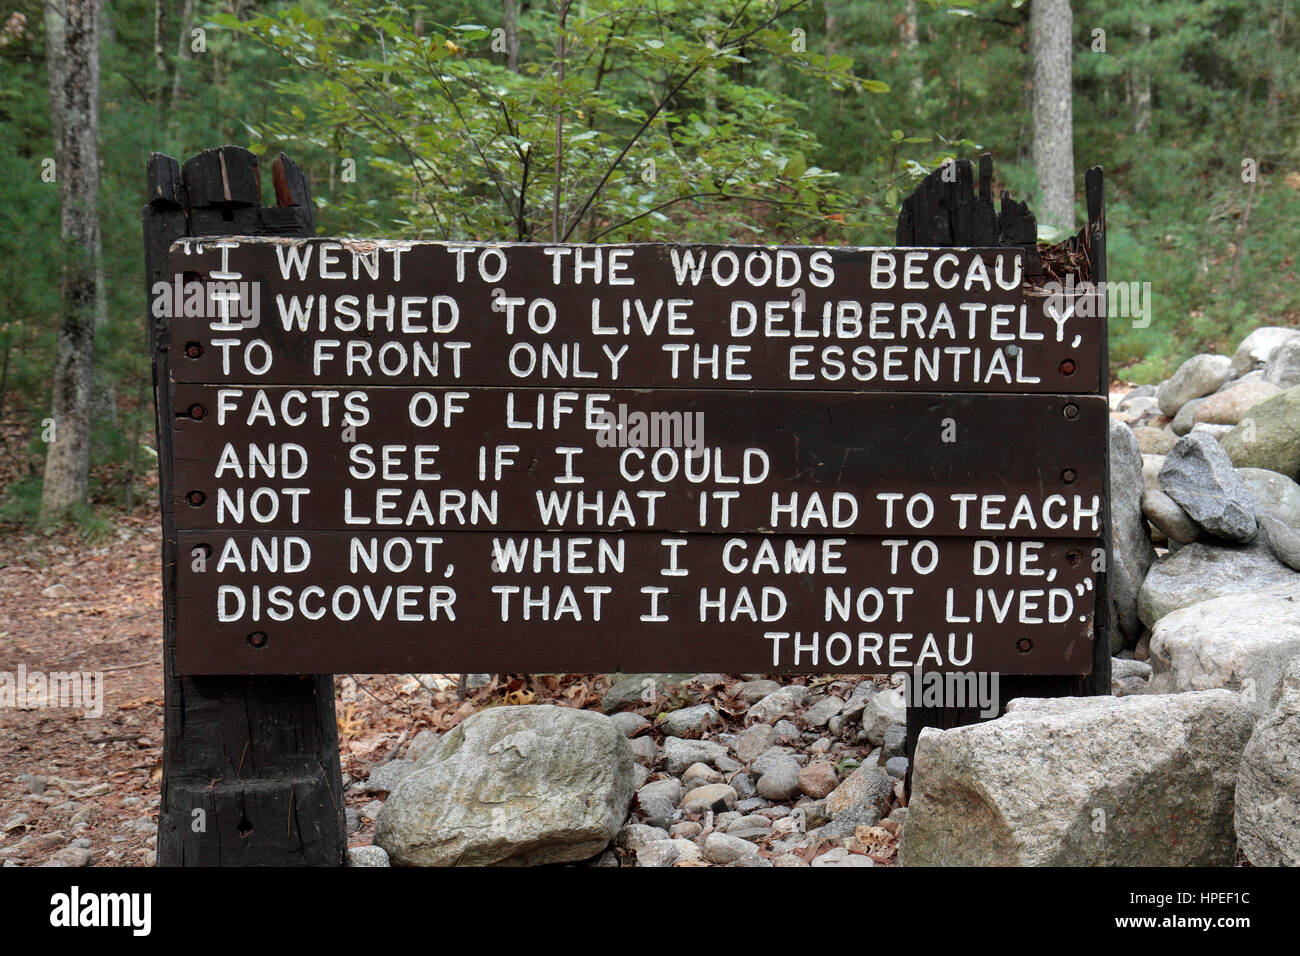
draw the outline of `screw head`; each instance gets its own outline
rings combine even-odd
[[[202,505],[206,499],[206,495],[202,491],[196,490],[192,490],[186,494],[186,499],[189,504],[194,507],[198,507]]]
[[[1076,365],[1074,361],[1070,359],[1065,359],[1060,363],[1059,370],[1063,375],[1072,375],[1076,369]]]
[[[1033,648],[1033,642],[1027,638],[1022,638],[1017,641],[1017,649],[1022,653],[1027,653]]]
[[[1078,406],[1072,403],[1067,403],[1063,409],[1063,416],[1068,420],[1073,420],[1078,417],[1079,411]]]
[[[249,644],[255,648],[262,648],[266,646],[269,639],[266,633],[262,631],[256,631],[249,634],[247,639]]]
[[[196,420],[202,420],[206,415],[206,408],[201,404],[196,403],[189,407],[188,412],[190,418]]]
[[[1066,484],[1073,484],[1077,479],[1077,473],[1074,469],[1069,468],[1062,470],[1061,477],[1062,482]]]
[[[184,349],[184,353],[187,358],[196,359],[202,356],[204,350],[202,344],[196,341],[186,343]]]

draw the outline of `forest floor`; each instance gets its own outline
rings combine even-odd
[[[58,534],[0,533],[0,859],[3,865],[153,865],[155,856],[163,735],[162,619],[159,564],[160,532],[155,515],[143,507],[134,518],[118,519],[107,539],[90,546],[73,530]],[[601,675],[501,676],[463,696],[457,683],[442,675],[349,675],[336,678],[340,748],[345,782],[367,778],[370,768],[392,758],[423,728],[442,733],[481,707],[495,703],[555,702],[579,707],[596,705],[606,687]],[[60,672],[103,674],[79,700],[49,702],[3,698],[18,683]],[[375,821],[361,812],[375,797],[353,787],[346,800],[360,814],[361,828],[349,834],[350,845],[369,845]]]

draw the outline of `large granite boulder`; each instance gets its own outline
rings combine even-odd
[[[903,865],[1231,866],[1234,860],[1233,799],[1240,756],[1254,724],[1251,713],[1233,692],[1217,690],[1191,694],[1013,700],[1006,715],[994,721],[942,731],[927,728],[920,736],[913,767],[912,794],[900,850]]]
[[[1141,629],[1138,611],[1139,590],[1156,556],[1142,512],[1143,476],[1143,458],[1132,431],[1125,424],[1111,419],[1109,428],[1110,484],[1113,558],[1111,572],[1111,606],[1114,652],[1135,642]]]
[[[1166,615],[1182,608],[1225,595],[1241,593],[1250,594],[1272,585],[1289,584],[1299,580],[1297,573],[1276,558],[1265,542],[1258,538],[1250,544],[1243,546],[1222,545],[1198,541],[1182,546],[1175,552],[1162,556],[1153,564],[1142,585],[1139,597],[1139,617],[1149,628]]]
[[[1291,328],[1266,326],[1255,329],[1244,338],[1232,356],[1231,365],[1231,373],[1235,378],[1265,367],[1270,357],[1278,347],[1288,340],[1300,338],[1300,330]]]
[[[1235,822],[1240,849],[1254,866],[1300,866],[1300,656],[1289,661],[1272,697],[1270,709],[1257,724],[1242,756],[1235,801]]]
[[[1164,694],[1223,688],[1241,692],[1246,703],[1260,713],[1267,707],[1287,662],[1300,654],[1300,574],[1291,571],[1292,582],[1206,600],[1164,616],[1155,624],[1150,643],[1151,693]]]
[[[1185,361],[1170,378],[1160,385],[1157,392],[1157,399],[1160,410],[1166,416],[1175,416],[1188,401],[1212,394],[1228,380],[1231,374],[1231,357],[1202,353],[1194,356]]]
[[[1296,386],[1253,406],[1239,424],[1220,440],[1235,466],[1269,469],[1294,479],[1300,471],[1300,386]]]
[[[546,705],[494,707],[476,713],[447,733],[394,788],[381,811],[374,843],[386,850],[394,865],[438,866],[461,865],[533,865],[586,859],[602,851],[617,834],[626,817],[635,786],[632,751],[626,737],[609,718],[596,712]]]

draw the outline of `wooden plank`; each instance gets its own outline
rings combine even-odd
[[[341,865],[346,848],[332,678],[328,675],[259,677],[185,676],[177,661],[177,644],[185,640],[184,628],[177,625],[177,551],[173,488],[170,369],[174,349],[170,323],[156,314],[149,325],[158,439],[161,512],[165,706],[163,771],[158,848],[158,865]],[[168,279],[167,251],[174,240],[187,235],[263,232],[257,195],[256,157],[242,149],[227,147],[206,152],[185,165],[195,173],[186,178],[176,160],[158,153],[149,158],[147,181],[149,201],[143,212],[147,292]],[[298,234],[314,231],[310,198],[304,190],[287,213]],[[255,204],[247,209],[229,205],[235,201]]]
[[[1094,318],[1047,310],[1045,300],[1026,296],[1020,280],[1024,250],[628,245],[458,244],[319,239],[303,242],[241,239],[219,244],[183,241],[171,250],[172,291],[159,297],[155,308],[169,311],[177,338],[191,346],[171,371],[176,382],[260,381],[269,384],[419,384],[755,388],[863,391],[1053,393],[1095,392],[1099,384],[1101,329]],[[212,290],[243,296],[223,314]],[[987,220],[983,204],[969,214]],[[206,215],[234,215],[227,207]]]
[[[174,504],[180,527],[342,529],[400,523],[416,528],[540,530],[584,527],[598,530],[825,531],[851,534],[1008,535],[1093,538],[1100,533],[1103,400],[1009,395],[936,395],[667,390],[590,390],[230,387],[179,385],[174,388]],[[633,429],[638,415],[663,424],[643,435]],[[485,507],[455,505],[477,495]],[[621,433],[607,425],[629,423]],[[498,448],[507,449],[499,469]]]
[[[192,532],[181,533],[181,550],[190,557],[179,574],[181,665],[188,673],[221,672],[277,673],[319,666],[342,672],[615,672],[664,671],[889,673],[921,664],[928,670],[1082,673],[1091,666],[1093,600],[1089,559],[1094,542],[892,538],[723,534],[517,535],[477,532]]]

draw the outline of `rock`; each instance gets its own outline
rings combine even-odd
[[[886,761],[885,766],[886,773],[895,779],[902,780],[906,777],[909,765],[908,759],[904,756],[895,756]]]
[[[714,864],[729,864],[744,857],[757,856],[757,847],[748,841],[725,833],[713,832],[706,839],[704,849],[705,859]]]
[[[768,695],[750,707],[746,716],[749,723],[763,722],[772,723],[781,718],[793,715],[802,703],[807,691],[804,685],[790,685]]]
[[[838,776],[833,765],[826,761],[819,760],[811,763],[800,771],[798,778],[799,788],[803,794],[815,800],[827,797],[839,784]]]
[[[1246,336],[1233,354],[1230,367],[1233,377],[1240,377],[1258,369],[1265,368],[1270,357],[1278,347],[1288,340],[1300,337],[1300,331],[1291,328],[1265,326],[1253,330]]]
[[[648,844],[636,854],[636,867],[664,867],[698,865],[703,864],[703,854],[697,845],[691,841],[679,839],[669,839]]]
[[[1300,338],[1292,338],[1277,347],[1270,356],[1264,368],[1264,380],[1285,390],[1300,385]]]
[[[1189,433],[1195,424],[1195,412],[1198,407],[1205,399],[1195,399],[1186,403],[1170,423],[1169,428],[1176,436],[1183,436]]]
[[[653,766],[657,757],[657,747],[653,738],[649,736],[642,736],[630,739],[629,743],[635,763],[649,768]]]
[[[714,765],[724,774],[733,774],[743,769],[743,765],[729,756],[722,756],[715,760]],[[718,742],[726,742],[722,740]]]
[[[415,768],[416,761],[408,759],[395,759],[383,764],[373,767],[368,778],[359,788],[363,793],[387,793],[393,790],[399,782]]]
[[[766,679],[748,681],[737,686],[737,693],[740,699],[749,704],[754,704],[770,694],[780,690],[781,686],[778,682]]]
[[[405,757],[412,762],[417,761],[438,744],[440,738],[438,734],[428,728],[424,728],[419,731],[406,746]]]
[[[1142,396],[1124,402],[1124,408],[1118,408],[1112,413],[1117,419],[1130,424],[1135,424],[1160,414],[1158,404],[1154,397]]]
[[[1253,593],[1270,586],[1290,584],[1298,580],[1297,573],[1276,559],[1264,542],[1257,540],[1248,546],[1213,545],[1200,541],[1185,545],[1176,552],[1159,558],[1149,572],[1140,592],[1139,609],[1142,622],[1151,628],[1165,615],[1198,603],[1232,594]]]
[[[869,808],[877,811],[877,818],[893,794],[893,780],[885,770],[874,764],[864,764],[852,772],[826,799],[826,813],[834,820],[838,820],[843,814],[856,808]]]
[[[1164,462],[1165,455],[1155,455],[1143,454],[1142,459],[1142,472],[1143,490],[1159,490],[1158,473]]]
[[[917,747],[908,817],[899,850],[903,865],[1232,866],[1236,844],[1232,826],[1233,799],[1239,756],[1254,723],[1251,714],[1235,693],[1216,691],[1158,696],[1015,699],[1000,719],[944,731],[923,729]]]
[[[621,848],[633,853],[652,843],[669,839],[669,834],[660,828],[645,824],[629,823],[620,830],[615,842]]]
[[[1273,556],[1293,570],[1300,570],[1300,533],[1272,513],[1262,513],[1258,519],[1266,542]]]
[[[655,696],[663,694],[666,687],[660,675],[639,674],[625,677],[614,683],[602,698],[602,708],[607,714],[627,708],[647,705],[653,703]]]
[[[1233,426],[1229,425],[1210,424],[1201,422],[1197,422],[1193,426],[1189,434],[1203,434],[1215,440],[1216,442],[1221,440],[1224,436],[1232,430]]]
[[[1252,407],[1248,415],[1228,434],[1222,438],[1222,445],[1235,466],[1268,469],[1293,478],[1300,472],[1300,384]]]
[[[803,725],[812,728],[818,728],[826,726],[830,719],[842,711],[844,703],[841,699],[833,695],[827,695],[806,709],[801,718]]]
[[[547,705],[493,707],[475,713],[451,730],[392,790],[379,818],[375,840],[397,865],[526,865],[585,860],[602,851],[625,821],[633,793],[632,750],[626,737],[609,718],[597,712]]]
[[[1226,425],[1236,425],[1255,404],[1272,397],[1280,392],[1278,386],[1260,379],[1232,385],[1198,403],[1193,414],[1193,422],[1201,424]]]
[[[773,861],[773,867],[808,867],[810,864],[794,853],[784,853]]]
[[[761,777],[780,761],[786,758],[792,758],[795,752],[791,747],[775,745],[767,750],[751,763],[751,770],[755,776]]]
[[[727,748],[723,745],[712,741],[698,740],[689,740],[681,738],[669,737],[664,740],[663,755],[668,772],[672,774],[680,774],[695,763],[713,764],[718,758],[727,756]]]
[[[1164,534],[1166,538],[1185,543],[1195,540],[1200,536],[1201,529],[1171,497],[1159,489],[1149,489],[1142,494],[1142,512],[1155,529]]]
[[[671,825],[677,808],[683,796],[683,788],[680,782],[673,777],[645,784],[636,791],[636,804],[648,824],[665,830]]]
[[[853,854],[845,847],[836,847],[813,859],[811,867],[871,867],[875,865],[870,857],[860,854]]]
[[[56,583],[45,588],[40,593],[43,598],[52,599],[62,599],[70,596],[72,592],[68,587],[60,583]]]
[[[670,712],[664,715],[660,721],[660,727],[665,735],[673,737],[687,737],[705,732],[722,726],[722,722],[716,710],[711,705],[701,704]]]
[[[772,762],[757,781],[757,792],[759,796],[772,801],[792,800],[800,794],[800,764],[791,756],[784,756]]]
[[[1257,517],[1264,513],[1274,513],[1292,527],[1300,528],[1300,485],[1286,476],[1270,470],[1246,467],[1237,469],[1237,473],[1246,485],[1254,502]]]
[[[1111,677],[1112,695],[1119,697],[1148,692],[1152,668],[1149,662],[1132,659],[1112,658]]]
[[[773,728],[767,724],[762,723],[752,725],[740,731],[735,742],[734,750],[736,757],[744,763],[749,764],[775,743]]]
[[[1124,425],[1111,421],[1109,428],[1109,443],[1111,510],[1113,557],[1111,573],[1111,616],[1116,636],[1128,644],[1135,640],[1140,630],[1137,607],[1139,590],[1148,570],[1156,557],[1143,516],[1141,504],[1143,489],[1143,460],[1132,432]]]
[[[696,763],[687,768],[681,776],[682,785],[684,789],[689,790],[699,787],[722,782],[723,778],[721,773],[705,764],[701,763]]]
[[[1169,428],[1157,428],[1149,426],[1141,426],[1133,430],[1135,439],[1141,453],[1146,454],[1165,455],[1171,449],[1179,437]]]
[[[625,711],[611,715],[611,719],[618,728],[629,738],[636,736],[652,726],[648,720],[642,716],[633,712]]]
[[[378,820],[384,805],[384,801],[376,799],[369,802],[362,807],[360,811],[360,817],[364,820],[368,820],[373,822]]]
[[[886,760],[893,756],[905,755],[906,749],[906,723],[900,722],[889,727],[886,732],[881,747],[881,755]]]
[[[391,867],[389,856],[382,847],[371,845],[348,848],[346,867]]]
[[[1280,684],[1285,663],[1300,653],[1300,575],[1290,571],[1292,582],[1207,600],[1164,616],[1156,625],[1151,636],[1151,693],[1169,694],[1220,688],[1242,692],[1247,705],[1260,714],[1268,705],[1274,689]]]
[[[1157,399],[1161,413],[1174,417],[1188,401],[1208,395],[1216,391],[1231,375],[1232,359],[1226,356],[1201,353],[1185,361],[1168,380],[1162,383],[1157,390]]]
[[[93,856],[93,851],[85,847],[68,846],[56,851],[44,862],[39,865],[43,868],[78,868],[87,866]]]
[[[1271,708],[1257,724],[1242,756],[1235,797],[1235,822],[1240,848],[1252,865],[1259,867],[1300,866],[1300,656],[1288,662],[1271,701]]]
[[[1145,384],[1136,386],[1131,389],[1123,396],[1119,400],[1116,406],[1116,410],[1121,411],[1128,410],[1131,405],[1136,399],[1143,398],[1154,398],[1158,390],[1156,385]]]
[[[878,686],[869,678],[859,682],[853,689],[839,716],[847,720],[857,720],[863,712],[867,703],[879,690]]]
[[[737,799],[737,792],[728,784],[716,783],[696,788],[686,793],[682,801],[682,808],[686,813],[701,814],[711,810],[718,814],[734,807]]]
[[[1211,534],[1230,541],[1245,542],[1254,538],[1257,532],[1253,500],[1247,487],[1237,474],[1228,455],[1217,441],[1207,435],[1192,433],[1180,440],[1166,458],[1159,474],[1160,488],[1180,505],[1190,518]]]
[[[674,824],[668,832],[671,837],[675,839],[693,840],[702,833],[703,829],[700,823],[693,821],[683,821]]]
[[[877,746],[883,744],[885,732],[891,725],[906,723],[906,705],[901,692],[891,688],[880,692],[871,698],[864,710],[862,720],[863,732],[870,743]]]
[[[798,747],[802,742],[802,735],[797,725],[788,720],[779,720],[773,727],[775,745],[789,747]]]

